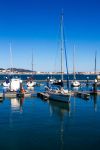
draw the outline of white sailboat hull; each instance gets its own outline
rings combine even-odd
[[[72,87],[79,87],[80,86],[80,82],[76,81],[73,81],[71,84]]]
[[[63,79],[63,49],[65,52],[66,62],[67,76],[68,74],[68,73],[67,58],[65,44],[64,30],[63,23],[63,14],[62,12],[61,19],[61,83],[60,81],[61,85],[60,83],[60,89],[56,89],[50,88],[50,87],[47,83],[47,87],[45,88],[47,92],[48,96],[49,94],[49,99],[56,100],[54,101],[66,102],[70,102],[70,97],[71,95],[68,90],[65,90],[61,87],[63,87],[63,81],[62,83]]]
[[[49,93],[49,99],[56,100],[54,101],[66,102],[70,102],[70,93],[66,94],[56,93],[49,92],[48,95]]]
[[[28,81],[30,82],[27,82],[27,87],[34,87],[36,84],[36,82],[32,81],[33,82]]]
[[[4,87],[8,87],[9,89],[10,83],[7,83],[6,80],[3,84]]]

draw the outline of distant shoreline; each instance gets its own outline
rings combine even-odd
[[[24,73],[26,74],[22,73],[16,73],[10,74],[6,73],[2,73],[1,75],[0,73],[0,82],[1,82],[5,81],[6,77],[14,77],[12,76],[16,77],[20,77],[24,82],[27,81],[28,76],[29,77],[33,77],[34,79],[34,81],[39,82],[45,82],[46,81],[48,76],[51,78],[56,78],[58,80],[62,79],[61,78],[61,74],[60,73],[58,74],[59,73],[55,74],[50,74],[46,73],[42,74],[36,74]],[[87,82],[87,80],[90,82],[92,82],[96,79],[98,74],[76,74],[76,80],[80,81],[81,82]],[[73,81],[73,74],[71,74],[73,73],[69,74],[69,82]],[[68,75],[64,74],[64,80],[62,81],[66,82],[66,78],[67,76]]]
[[[39,79],[41,80],[35,80],[34,78],[34,81],[39,82],[46,82],[47,80],[46,79],[44,80]],[[87,82],[87,80],[83,79],[85,80],[78,80],[77,78],[77,81],[82,82]],[[0,80],[0,83],[4,82],[6,80]],[[93,82],[95,80],[88,80],[89,82]],[[67,83],[67,81],[65,80],[62,81],[65,83]],[[73,81],[73,79],[71,80],[69,80],[69,82]],[[28,80],[25,80],[27,79],[23,80],[25,82]]]
[[[0,75],[48,75],[52,76],[55,75],[61,75],[61,73],[46,73],[48,72],[44,73],[32,73],[34,74],[27,72],[23,73],[25,72],[19,72],[17,73],[0,73]],[[100,75],[100,73],[95,73],[97,74],[91,73],[87,73],[83,72],[85,73],[76,73],[76,75]],[[63,75],[67,75],[67,73],[63,73]],[[69,75],[73,75],[73,73],[69,73]]]

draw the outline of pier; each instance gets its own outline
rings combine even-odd
[[[79,97],[83,99],[89,99],[90,95],[90,93],[85,92],[81,91],[83,92],[76,91],[78,92],[75,91],[71,91],[73,92],[70,92],[72,97],[73,96]],[[48,100],[49,98],[49,94],[44,92],[39,92],[41,93],[37,93],[37,97],[40,97],[41,99]]]
[[[82,91],[83,92],[79,91],[76,91],[78,92],[74,92],[74,95],[80,98],[85,99],[89,99],[90,95],[90,93]]]
[[[5,98],[10,98],[23,97],[30,97],[34,94],[32,93],[27,92],[23,93],[11,92],[7,92],[3,93],[0,93],[0,99]]]
[[[49,94],[48,94],[44,92],[39,92],[41,93],[37,93],[37,97],[40,97],[41,99],[48,100],[49,98]]]

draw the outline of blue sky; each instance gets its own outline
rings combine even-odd
[[[10,58],[9,43],[11,42],[12,47],[13,63],[13,67],[31,69],[32,50],[33,51],[34,63],[34,70],[39,71],[60,71],[60,51],[59,42],[60,38],[59,33],[60,22],[60,18],[62,7],[64,14],[64,25],[66,40],[66,45],[68,57],[68,61],[69,71],[72,72],[73,68],[73,48],[75,44],[75,59],[76,71],[94,71],[94,57],[96,49],[97,51],[97,71],[100,71],[100,65],[99,61],[100,53],[100,4],[99,0],[0,0],[0,67],[7,68],[11,66],[10,62]]]

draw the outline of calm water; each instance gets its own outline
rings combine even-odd
[[[45,74],[43,75],[33,75],[33,78],[36,80],[46,80],[48,76],[51,77],[58,79],[61,79],[61,75],[51,75]],[[96,75],[78,75],[80,74],[76,75],[76,79],[79,80],[87,80],[87,78],[88,76],[90,80],[94,80],[96,77]],[[32,75],[14,75],[12,76],[17,76],[21,78],[22,80],[26,80],[28,76],[29,77]],[[5,80],[5,79],[7,76],[8,75],[2,75],[1,73],[0,78],[0,80]],[[71,75],[73,74],[69,75],[69,79],[72,80],[73,79],[73,75]],[[64,80],[68,79],[67,78],[66,74],[65,76],[64,74]],[[9,77],[10,76],[8,76],[8,77]]]
[[[99,149],[100,145],[100,96],[94,96],[96,97],[91,96],[89,100],[84,100],[79,98],[71,97],[71,101],[70,104],[60,103],[61,102],[48,101],[44,101],[36,97],[31,98],[19,99],[19,100],[15,98],[11,99],[6,98],[3,102],[0,103],[0,149],[3,150],[9,149],[10,150],[23,150],[21,149],[27,150],[31,149],[38,150],[44,149],[45,150],[54,150],[52,149],[61,150],[73,150],[75,149],[80,150],[86,149],[91,150],[95,150]],[[36,87],[35,90],[37,91],[41,91],[45,88],[42,86],[40,87]],[[3,87],[0,87],[1,91]]]

